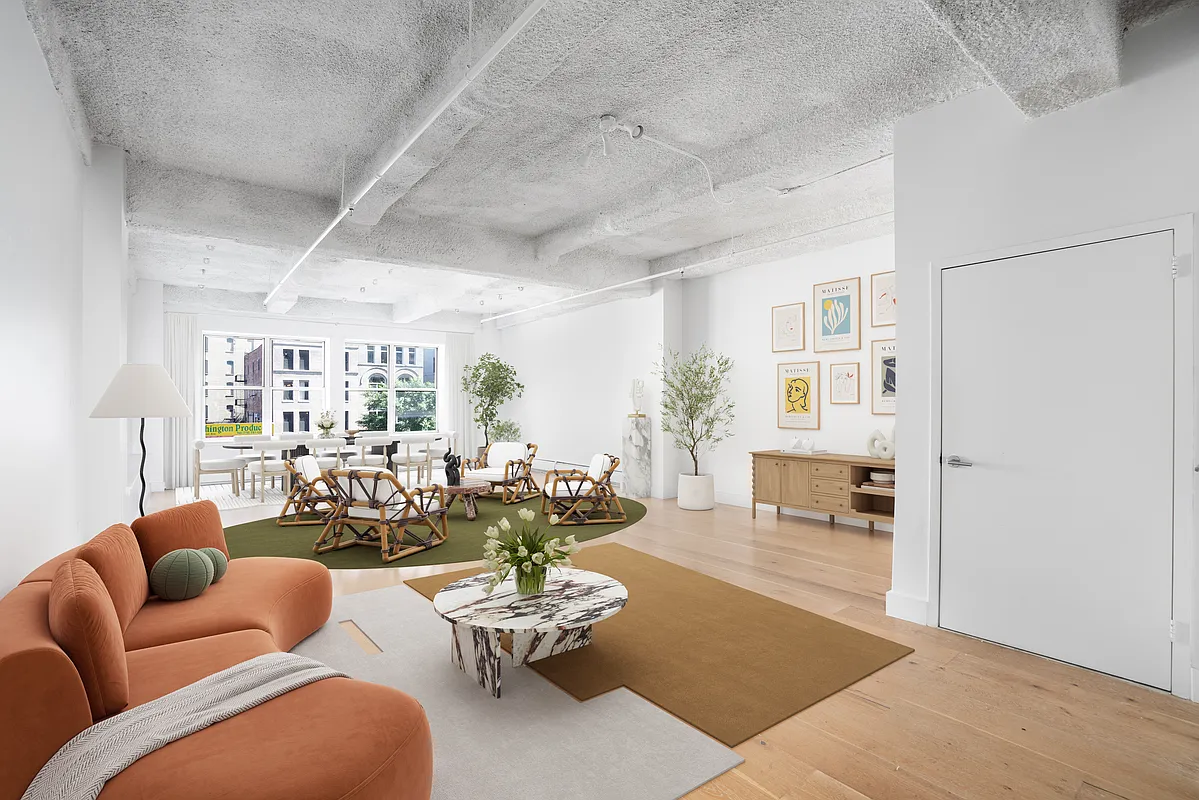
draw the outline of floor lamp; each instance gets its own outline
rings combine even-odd
[[[146,460],[145,429],[145,418],[183,418],[191,416],[191,412],[165,368],[158,364],[124,364],[120,368],[91,414],[90,418],[141,418],[139,438],[141,446],[139,513],[144,516],[144,501],[146,490],[144,470]]]

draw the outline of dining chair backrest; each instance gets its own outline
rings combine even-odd
[[[335,455],[348,444],[345,438],[332,437],[334,438],[310,438],[305,443],[309,450],[315,453],[331,451]]]
[[[393,436],[382,434],[377,435],[373,432],[368,436],[358,436],[353,443],[354,446],[361,448],[364,452],[366,448],[390,446],[394,440]]]
[[[288,432],[280,434],[279,438],[282,440],[295,441],[303,441],[311,438],[311,433],[307,431],[303,431],[299,432]]]
[[[415,432],[406,432],[395,434],[395,440],[399,445],[410,446],[427,445],[436,440],[437,435],[435,432],[421,431]]]
[[[237,445],[252,444],[256,445],[265,442],[278,441],[273,437],[265,434],[261,435],[256,434],[254,435],[235,435],[232,439],[232,443]]]

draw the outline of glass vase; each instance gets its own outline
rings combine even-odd
[[[518,595],[535,595],[544,592],[547,570],[545,566],[534,565],[532,571],[526,572],[522,569],[517,569],[516,580],[516,587]]]

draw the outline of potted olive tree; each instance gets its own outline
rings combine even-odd
[[[734,362],[724,355],[715,353],[706,345],[683,359],[676,351],[668,350],[655,369],[662,381],[661,400],[661,424],[663,432],[672,436],[676,447],[687,452],[691,456],[692,472],[679,474],[677,502],[680,508],[687,510],[709,510],[715,506],[714,480],[712,474],[700,474],[699,467],[700,456],[714,449],[721,441],[732,436],[731,426],[734,420],[734,404],[727,394],[728,377]]]
[[[516,378],[516,369],[491,353],[484,353],[475,364],[466,366],[462,380],[462,390],[472,398],[474,409],[473,421],[480,426],[484,432],[485,446],[479,449],[480,455],[491,440],[492,429],[498,419],[500,406],[514,398],[522,396],[524,387]]]

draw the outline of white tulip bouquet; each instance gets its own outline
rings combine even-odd
[[[527,595],[543,592],[547,571],[553,567],[571,567],[570,557],[580,549],[572,534],[563,540],[552,538],[530,525],[536,516],[534,510],[523,508],[517,511],[523,523],[521,531],[515,531],[507,518],[502,518],[497,525],[487,528],[487,541],[484,547],[485,567],[493,573],[484,591],[489,595],[510,573],[515,572],[518,594]],[[557,523],[558,517],[554,514],[549,520],[551,526]]]

